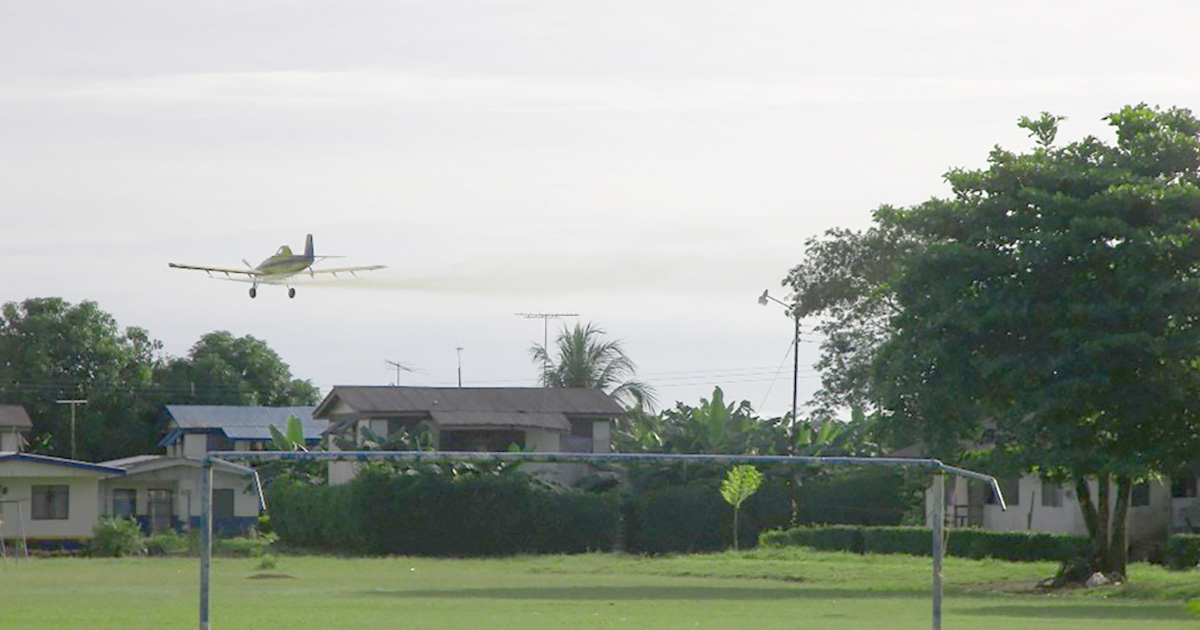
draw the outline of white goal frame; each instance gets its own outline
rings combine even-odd
[[[246,463],[281,460],[288,461],[352,461],[363,462],[386,460],[417,463],[496,462],[595,463],[669,462],[726,465],[742,464],[801,467],[820,466],[884,466],[930,470],[933,477],[932,570],[932,630],[941,630],[942,606],[942,563],[944,552],[945,503],[945,475],[953,475],[986,482],[990,485],[1002,509],[1008,509],[998,481],[994,476],[947,465],[936,459],[693,454],[579,453],[506,452],[502,453],[421,451],[211,451],[203,458],[201,468],[201,498],[199,630],[210,630],[210,590],[213,538],[212,490],[214,469],[238,461]]]

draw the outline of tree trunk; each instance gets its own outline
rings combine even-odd
[[[1113,508],[1111,531],[1111,542],[1109,552],[1109,573],[1119,573],[1123,578],[1126,574],[1126,569],[1128,558],[1128,538],[1127,517],[1130,504],[1130,499],[1132,484],[1131,479],[1125,475],[1116,476],[1117,489],[1116,504]]]
[[[1092,571],[1106,573],[1113,571],[1111,550],[1110,523],[1111,506],[1110,495],[1110,474],[1104,473],[1095,475],[1098,485],[1095,502],[1093,502],[1088,476],[1078,472],[1075,476],[1076,492],[1091,542],[1090,562]]]
[[[734,516],[733,523],[733,543],[734,551],[738,551],[739,547],[739,542],[738,538],[739,534],[738,530],[739,520],[739,515],[740,509],[735,506]]]

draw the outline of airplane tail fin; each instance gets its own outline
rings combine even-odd
[[[314,258],[314,250],[313,239],[312,234],[307,234],[305,242],[304,256],[310,260]]]

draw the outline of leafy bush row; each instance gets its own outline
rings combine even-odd
[[[480,556],[525,553],[567,553],[613,549],[620,519],[618,499],[612,495],[561,492],[533,483],[521,475],[402,474],[382,467],[365,469],[353,482],[336,486],[309,486],[284,480],[273,485],[268,495],[274,530],[286,544],[348,553]]]
[[[864,527],[848,525],[826,526],[805,526],[789,529],[764,532],[760,538],[760,544],[773,547],[806,546],[821,550],[847,551],[857,553],[902,553],[916,555],[932,555],[932,531],[927,527]],[[944,552],[948,555],[975,559],[988,557],[1013,561],[1064,560],[1087,553],[1089,549],[1088,539],[1084,536],[1061,534],[1010,532],[991,532],[973,529],[956,529],[949,532]]]
[[[1200,562],[1200,535],[1194,534],[1174,534],[1167,539],[1165,547],[1164,564],[1169,568],[1177,570],[1185,570],[1195,568]]]
[[[173,555],[198,553],[198,532],[183,533],[171,531],[145,536],[135,519],[110,518],[102,520],[93,527],[93,537],[87,546],[87,553],[94,557],[117,557],[147,555]],[[262,556],[277,538],[273,533],[257,536],[219,538],[214,541],[214,553],[220,555],[254,557]]]

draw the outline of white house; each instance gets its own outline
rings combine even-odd
[[[176,531],[201,527],[201,459],[155,455],[142,455],[106,462],[102,465],[123,470],[125,475],[102,480],[100,485],[102,501],[101,515],[105,517],[135,518],[146,533],[157,533],[169,530]],[[214,468],[212,502],[214,532],[226,536],[244,534],[256,526],[261,507],[261,491],[252,468],[231,464]]]
[[[946,477],[945,513],[950,527],[977,527],[991,531],[1022,531],[1088,535],[1074,487],[1046,481],[1032,474],[998,479],[1009,510],[1002,511],[991,489],[984,483],[956,477]],[[1128,539],[1133,557],[1143,557],[1162,544],[1169,532],[1192,531],[1185,526],[1187,518],[1198,526],[1195,477],[1189,483],[1166,484],[1155,482],[1139,484],[1133,488],[1128,515]],[[931,526],[934,512],[932,488],[926,490],[926,524]],[[1189,487],[1192,496],[1172,497],[1176,493],[1185,493]],[[1095,500],[1097,483],[1091,482],[1091,491]],[[1112,500],[1116,498],[1115,484],[1110,493]]]
[[[366,429],[384,438],[402,429],[410,432],[429,431],[436,449],[446,451],[502,452],[513,446],[540,452],[609,452],[611,448],[610,429],[612,420],[628,415],[622,406],[602,391],[577,388],[441,388],[378,386],[360,387],[336,386],[313,411],[313,418],[328,421],[327,446],[336,450],[339,440],[361,445]],[[526,467],[531,471],[545,471],[553,480],[569,485],[587,473],[586,466],[574,464],[540,464]],[[357,469],[354,462],[331,462],[329,472],[330,484],[343,483],[353,478]]]
[[[91,538],[100,510],[101,493],[100,484],[103,480],[124,475],[126,471],[115,467],[22,452],[0,452],[0,537],[13,542],[23,540],[36,547],[72,548]]]

